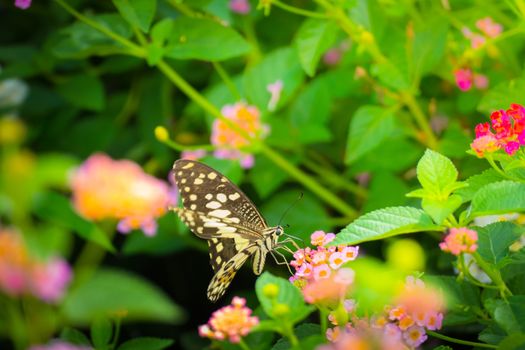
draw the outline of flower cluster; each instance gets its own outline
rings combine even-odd
[[[451,228],[448,235],[447,235],[442,243],[440,243],[440,249],[446,252],[449,252],[454,255],[459,255],[462,253],[471,253],[475,252],[477,248],[477,244],[478,236],[476,231],[465,228]]]
[[[96,154],[91,156],[77,169],[72,178],[73,201],[76,209],[80,214],[89,219],[98,220],[114,218],[119,220],[118,231],[125,233],[131,230],[140,228],[148,235],[155,235],[157,227],[156,219],[165,213],[169,205],[176,203],[176,191],[169,188],[168,184],[146,173],[134,162],[127,160],[114,160],[103,154]]]
[[[216,119],[212,125],[211,143],[218,148],[214,153],[214,157],[225,159],[238,159],[243,168],[251,168],[254,164],[254,155],[243,152],[243,148],[249,147],[251,141],[240,135],[222,120]],[[267,134],[269,130],[267,126],[261,123],[259,110],[254,106],[250,106],[243,102],[239,102],[233,105],[225,105],[221,111],[222,115],[238,126],[241,129],[252,139],[262,138]]]
[[[460,90],[465,91],[471,90],[472,86],[480,90],[486,89],[489,83],[488,79],[485,75],[481,74],[475,73],[469,68],[462,68],[454,71],[455,80],[457,85]]]
[[[425,286],[424,282],[409,276],[404,289],[396,299],[394,306],[387,306],[382,314],[378,314],[371,317],[358,317],[355,312],[356,308],[355,302],[349,300],[345,302],[345,309],[349,314],[350,322],[339,326],[334,317],[328,317],[334,327],[327,330],[327,338],[333,344],[323,347],[323,350],[363,349],[374,348],[393,350],[413,349],[419,346],[427,339],[426,330],[436,330],[441,328],[443,317],[443,303],[441,295],[432,289]]]
[[[234,297],[231,304],[216,311],[212,314],[208,323],[199,327],[199,332],[200,336],[218,340],[228,340],[233,343],[237,343],[241,341],[241,337],[246,336],[251,330],[255,326],[259,323],[259,319],[255,316],[251,316],[252,310],[245,306],[246,302],[245,298]]]
[[[475,26],[480,30],[482,34],[472,32],[469,28],[465,27],[462,30],[463,35],[470,40],[471,46],[474,50],[480,48],[485,45],[487,38],[494,38],[500,35],[503,29],[502,25],[493,21],[491,17],[486,17],[476,21]]]
[[[296,272],[290,279],[290,281],[301,288],[306,301],[310,303],[318,303],[334,301],[339,301],[345,296],[349,286],[353,283],[354,275],[353,270],[346,268],[342,268],[343,264],[356,259],[358,254],[359,247],[346,246],[330,247],[326,247],[336,236],[332,233],[326,233],[322,231],[315,231],[311,236],[311,244],[317,247],[315,249],[307,248],[297,250],[293,255],[294,260],[289,264],[295,268]]]
[[[491,121],[491,126],[488,122],[478,124],[475,129],[476,137],[470,146],[481,158],[487,152],[491,153],[501,149],[511,156],[523,145],[525,145],[525,108],[518,104],[511,104],[509,109],[505,110],[499,110],[492,113],[490,117]]]
[[[61,258],[55,257],[45,262],[36,259],[30,255],[20,235],[12,230],[0,228],[0,289],[7,294],[11,296],[32,295],[46,302],[54,303],[60,300],[63,296],[72,278],[72,271],[68,264]]]

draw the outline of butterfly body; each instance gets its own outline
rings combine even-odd
[[[236,273],[249,257],[253,257],[253,271],[257,276],[262,272],[267,254],[275,250],[279,245],[279,236],[284,232],[281,226],[269,227],[250,199],[234,184],[223,175],[211,168],[199,162],[188,160],[177,160],[173,167],[174,177],[181,196],[183,208],[172,208],[195,235],[208,241],[211,266],[215,273],[208,287],[207,295],[211,301],[215,301],[222,296],[233,279]]]

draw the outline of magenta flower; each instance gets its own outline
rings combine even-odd
[[[245,15],[249,13],[251,9],[251,7],[248,1],[249,0],[230,0],[229,5],[230,10],[235,13],[242,15]]]
[[[15,6],[21,9],[25,9],[24,10],[30,7],[31,5],[32,0],[15,0]]]
[[[32,281],[32,285],[33,293],[39,297],[42,300],[49,302],[56,302],[62,298],[72,278],[72,272],[71,268],[67,263],[67,262],[59,258],[55,258],[45,264],[39,264],[34,267]]]
[[[441,249],[446,252],[449,252],[454,255],[458,255],[462,253],[471,253],[475,252],[477,248],[477,244],[478,236],[476,231],[468,229],[463,227],[464,228],[451,228],[448,235],[445,238],[444,242],[440,243],[439,245]]]

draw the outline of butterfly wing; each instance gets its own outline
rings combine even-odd
[[[250,256],[260,249],[259,245],[256,243],[252,243],[240,251],[220,267],[211,280],[207,290],[208,299],[213,302],[217,300],[223,295],[233,279],[235,275],[240,268]]]

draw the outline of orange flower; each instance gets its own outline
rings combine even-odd
[[[215,157],[226,159],[238,159],[244,168],[251,168],[254,163],[254,159],[253,155],[244,152],[242,149],[250,146],[250,141],[231,128],[222,120],[216,119],[212,125],[211,143],[218,147],[214,153]],[[268,131],[268,127],[260,122],[260,113],[258,109],[243,102],[239,102],[233,105],[227,105],[222,108],[221,112],[224,116],[241,129],[252,139],[263,138]]]
[[[134,162],[127,160],[116,161],[103,154],[95,154],[88,158],[76,171],[72,179],[73,201],[77,211],[86,218],[94,220],[113,218],[120,220],[118,226],[119,232],[128,232],[132,229],[141,228],[148,236],[156,233],[156,219],[164,214],[170,204],[176,202],[173,193],[165,182],[147,174]]]

